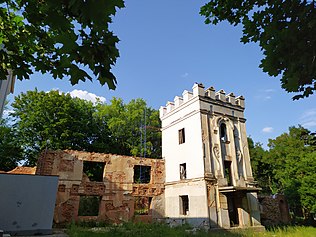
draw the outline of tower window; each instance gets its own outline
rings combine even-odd
[[[187,175],[186,172],[187,174],[186,169],[186,163],[182,163],[184,164],[180,164],[180,179],[186,179]]]
[[[220,138],[222,142],[226,142],[227,140],[226,126],[223,122],[220,126]]]
[[[182,129],[178,130],[179,142],[179,144],[185,143],[185,131],[183,127]]]

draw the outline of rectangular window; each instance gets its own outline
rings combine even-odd
[[[137,196],[135,197],[134,198],[134,205],[135,215],[146,215],[150,214],[150,209],[151,205],[152,197]]]
[[[225,159],[224,164],[224,176],[227,180],[227,185],[230,186],[232,185],[232,180],[231,165],[231,161],[226,161]]]
[[[87,161],[83,161],[83,173],[87,175],[90,181],[103,182],[103,176],[105,164],[105,162],[99,162]]]
[[[179,142],[179,144],[181,144],[185,143],[185,131],[183,127],[182,129],[178,130]]]
[[[186,163],[182,163],[184,164],[180,164],[180,179],[186,179],[187,178]]]
[[[78,216],[98,216],[99,214],[99,209],[101,198],[100,196],[80,196],[79,208],[78,212]]]
[[[188,195],[182,195],[184,196],[180,196],[180,214],[183,215],[188,215],[189,209],[189,202]]]
[[[135,165],[134,168],[134,183],[150,183],[151,173],[151,166]]]

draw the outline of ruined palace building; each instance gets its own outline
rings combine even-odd
[[[202,226],[206,228],[261,227],[259,206],[257,196],[259,190],[256,186],[252,173],[248,147],[244,114],[245,105],[243,96],[236,97],[233,93],[227,94],[222,90],[216,92],[213,87],[205,89],[203,85],[195,83],[192,91],[184,91],[181,96],[176,96],[173,101],[168,103],[159,110],[162,123],[162,159],[155,159],[76,151],[69,150],[63,151],[44,151],[39,158],[36,174],[41,175],[59,175],[57,196],[54,215],[54,222],[59,223],[90,220],[120,222],[134,219],[147,222],[156,221],[165,221],[171,224],[177,224],[188,223],[194,226]]]

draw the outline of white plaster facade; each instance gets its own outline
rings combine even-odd
[[[160,118],[162,122],[162,155],[165,160],[165,216],[176,222],[186,222],[198,226],[218,227],[222,228],[254,226],[261,226],[256,192],[260,190],[255,185],[252,174],[247,140],[244,113],[244,98],[240,96],[236,98],[233,93],[227,94],[222,90],[215,92],[213,86],[204,91],[204,85],[194,83],[193,92],[184,91],[182,97],[176,96],[173,102],[168,102],[166,106],[160,108]]]

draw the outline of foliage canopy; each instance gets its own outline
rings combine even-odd
[[[288,133],[284,133],[274,139],[269,139],[269,150],[265,152],[259,143],[253,145],[252,139],[249,145],[253,170],[258,181],[264,192],[273,194],[280,193],[285,194],[290,205],[290,209],[297,215],[304,214],[305,217],[310,218],[312,213],[316,213],[316,205],[315,201],[316,191],[316,175],[315,171],[316,163],[316,152],[315,135],[308,130],[300,126],[296,127],[290,127]]]
[[[108,127],[113,138],[113,149],[118,150],[114,153],[118,153],[126,155],[141,156],[156,158],[161,158],[161,144],[160,123],[158,111],[148,107],[146,103],[143,99],[133,99],[128,104],[124,104],[122,99],[118,98],[113,98],[110,102],[110,104],[102,104],[98,105],[98,116],[103,118],[107,123]]]
[[[11,131],[15,134],[14,144],[23,149],[23,158],[27,165],[35,165],[37,160],[38,153],[46,149],[63,149],[84,150],[90,152],[97,152],[118,154],[122,155],[145,156],[155,158],[161,158],[161,135],[159,131],[160,123],[158,111],[147,106],[145,101],[141,99],[132,100],[126,104],[121,99],[115,98],[111,100],[109,104],[98,103],[96,104],[77,98],[73,98],[68,94],[61,93],[58,91],[45,92],[36,90],[23,93],[15,97],[15,101],[12,104],[13,111],[10,116],[13,118]]]
[[[5,79],[7,74],[7,69],[12,69],[15,75],[20,79],[28,79],[33,70],[43,73],[49,73],[55,78],[61,78],[68,77],[72,85],[76,84],[80,80],[84,81],[87,79],[92,80],[94,75],[102,85],[107,84],[111,89],[115,89],[116,78],[110,71],[112,66],[114,65],[119,54],[116,44],[119,40],[109,29],[109,24],[112,20],[111,17],[115,15],[117,8],[124,8],[124,0],[91,1],[79,0],[61,1],[47,0],[43,1],[27,0],[0,0],[0,79]]]
[[[22,153],[23,151],[16,141],[15,138],[15,134],[13,129],[7,123],[4,119],[0,119],[0,170],[3,171],[9,171],[16,167],[17,166],[19,161],[23,159]]]
[[[259,42],[260,47],[263,52],[264,56],[261,62],[260,67],[271,76],[276,76],[281,75],[281,86],[288,92],[295,92],[296,94],[292,99],[298,99],[307,97],[315,92],[316,88],[316,1],[312,1],[290,0],[286,1],[282,0],[269,1],[227,0],[229,1],[213,0],[202,6],[200,13],[206,18],[205,23],[209,23],[216,24],[222,21],[226,21],[235,26],[242,23],[243,29],[243,35],[240,41],[244,43],[255,42]]]
[[[51,91],[47,93],[35,90],[20,94],[12,104],[13,110],[12,116],[15,118],[13,126],[16,132],[17,138],[24,149],[25,155],[25,159],[33,166],[36,162],[38,153],[44,149],[70,149],[91,151],[93,148],[97,131],[95,127],[96,122],[93,118],[93,114],[95,110],[92,103],[76,98],[72,98],[69,94],[59,93],[59,91]]]

